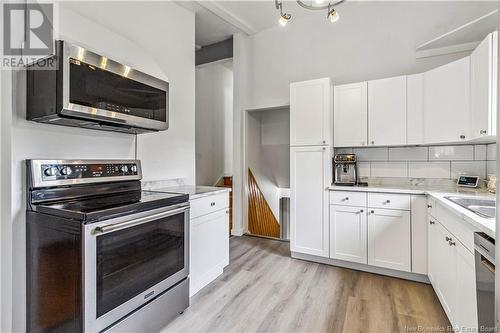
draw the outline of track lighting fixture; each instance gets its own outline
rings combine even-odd
[[[299,5],[304,8],[310,10],[327,10],[327,18],[333,23],[339,21],[339,16],[338,12],[333,8],[346,0],[330,1],[325,5],[326,0],[296,0]],[[275,0],[275,4],[276,8],[280,11],[280,15],[279,22],[282,26],[285,26],[291,18],[291,14],[283,13],[283,0]]]
[[[291,14],[285,13],[283,13],[282,6],[282,0],[275,0],[275,6],[277,7],[275,8],[280,10],[280,15],[279,22],[282,26],[286,26],[286,25],[291,18]]]

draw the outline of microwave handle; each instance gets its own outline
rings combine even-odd
[[[174,209],[148,216],[140,218],[108,225],[100,226],[96,227],[94,230],[95,233],[99,233],[103,234],[108,232],[115,231],[145,223],[155,220],[163,218],[174,215],[189,209],[189,206],[182,206],[182,207]]]

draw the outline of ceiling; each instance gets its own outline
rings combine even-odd
[[[178,4],[195,13],[196,21],[196,46],[206,46],[229,38],[237,32],[243,32],[248,35],[252,35],[261,31],[278,26],[278,12],[275,7],[274,0],[241,1],[237,0],[213,1],[206,0],[194,1],[185,1],[179,0]],[[493,15],[479,22],[453,33],[448,34],[451,27],[457,27],[478,17],[475,10],[470,10],[470,15],[465,21],[455,22],[447,22],[446,28],[443,23],[443,36],[436,36],[436,40],[422,41],[421,47],[427,49],[471,41],[478,41],[477,36],[483,36],[482,31],[491,31],[491,25],[497,26],[498,15]],[[307,10],[299,6],[295,0],[283,0],[283,12],[292,14],[292,21],[313,16],[326,19],[326,10],[316,11]],[[349,1],[336,7],[342,18],[342,7],[346,9],[356,5],[356,1]],[[466,11],[474,6],[473,1],[469,4],[465,1],[454,4],[447,2],[451,6],[462,6]],[[496,4],[476,2],[477,6],[487,9],[491,7],[493,9],[498,8]],[[441,2],[427,2],[423,1],[423,5],[431,9],[436,7],[432,4],[437,4]],[[404,10],[404,2],[394,1],[393,4]],[[367,3],[364,7],[374,5],[372,9],[376,10],[380,5]],[[406,4],[411,5],[411,1]]]
[[[206,46],[229,38],[235,33],[240,32],[244,32],[250,35],[279,25],[278,20],[278,13],[276,9],[274,0],[258,0],[256,1],[178,1],[177,3],[196,14],[196,44],[200,46]],[[292,14],[293,19],[301,18],[313,15],[322,16],[326,17],[326,11],[311,11],[303,9],[294,1],[283,1],[283,11]]]

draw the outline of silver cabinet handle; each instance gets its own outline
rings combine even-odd
[[[452,238],[451,238],[447,236],[446,235],[445,240],[449,242],[452,241]]]
[[[341,199],[341,201],[348,201],[349,199],[349,197],[344,197],[346,198]]]
[[[364,210],[362,209],[358,211],[358,214],[360,214],[364,212]]]
[[[464,139],[467,137],[464,135],[460,135],[460,139]]]
[[[183,205],[179,208],[173,209],[163,212],[148,216],[140,218],[113,224],[95,227],[94,231],[98,233],[104,233],[112,231],[115,231],[134,226],[149,222],[170,216],[171,216],[189,209],[189,205]]]
[[[374,144],[374,141],[372,139],[371,144]]]
[[[480,134],[485,134],[488,132],[485,130],[480,130],[480,132],[479,130]]]
[[[427,204],[427,208],[432,208],[433,206],[431,204]]]
[[[322,150],[326,150],[326,147],[322,147]]]
[[[451,240],[448,242],[449,246],[455,246],[456,244],[457,243],[453,242]]]
[[[370,213],[373,214],[375,213],[374,210],[371,210]]]
[[[215,202],[211,202],[211,204],[210,204],[212,207],[216,205],[216,203]]]
[[[428,222],[432,225],[436,224],[434,223],[436,222],[431,220]]]
[[[384,202],[381,203],[385,205],[386,204],[388,204],[392,201],[389,200],[387,200]]]
[[[326,144],[326,140],[323,140],[322,143],[325,144]]]

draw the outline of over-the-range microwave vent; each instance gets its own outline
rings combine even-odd
[[[43,69],[37,64],[27,65],[27,119],[38,122],[60,125],[136,134],[154,131],[160,131],[168,129],[169,123],[169,82],[155,77],[110,59],[79,46],[62,41],[55,41],[55,54],[48,58],[53,60],[45,63],[56,63],[55,69]]]

